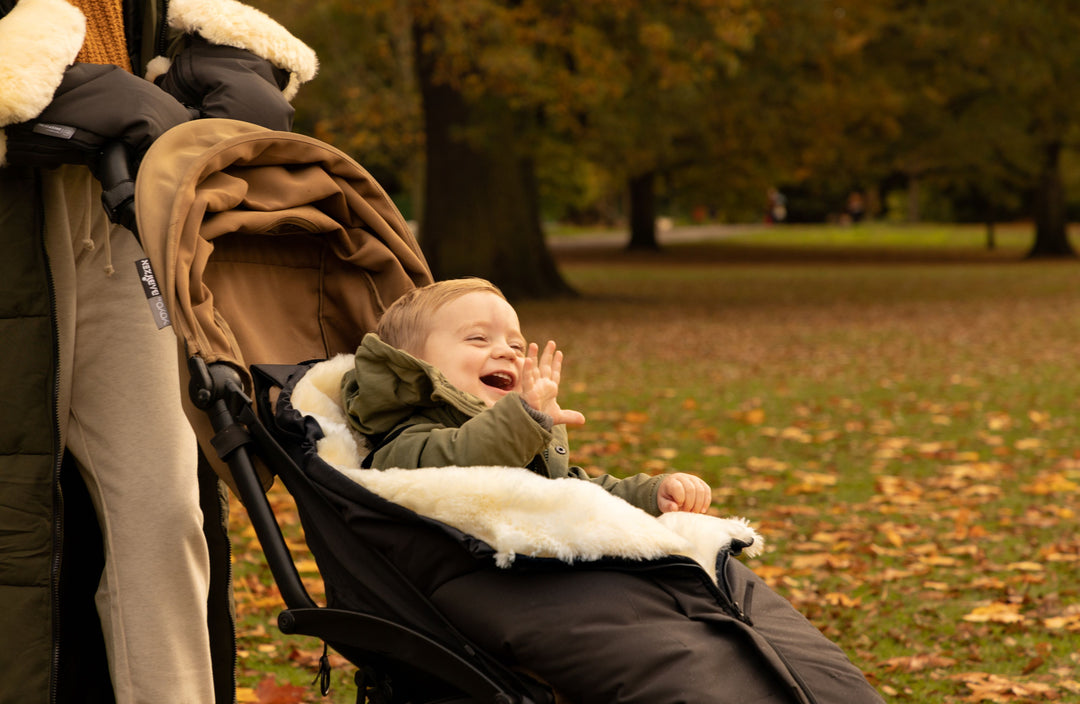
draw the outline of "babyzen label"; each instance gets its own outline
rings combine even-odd
[[[155,322],[159,330],[172,324],[160,289],[148,258],[143,258],[136,261],[137,270]]]

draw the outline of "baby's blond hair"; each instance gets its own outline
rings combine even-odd
[[[392,303],[380,318],[376,331],[380,338],[388,344],[415,355],[420,353],[430,331],[435,314],[445,305],[469,293],[480,292],[492,293],[506,300],[499,288],[485,279],[477,278],[462,278],[441,281],[411,290]]]

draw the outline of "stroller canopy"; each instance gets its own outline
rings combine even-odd
[[[206,363],[229,362],[250,383],[248,365],[259,363],[291,363],[353,351],[387,305],[409,289],[431,282],[430,272],[417,243],[397,208],[371,175],[343,152],[312,138],[232,120],[204,119],[182,124],[159,138],[147,153],[138,173],[135,198],[138,228],[174,326],[188,356],[201,356]]]

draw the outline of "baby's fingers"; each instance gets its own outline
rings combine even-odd
[[[563,361],[563,353],[557,349],[556,343],[550,339],[545,346],[543,353],[540,358],[540,372],[543,377],[550,378],[558,384],[561,378],[561,372]]]
[[[561,410],[557,424],[562,424],[576,427],[584,425],[586,421],[585,417],[581,412],[570,410]]]
[[[543,351],[540,355],[539,362],[540,373],[546,377],[550,376],[554,357],[556,354],[556,346],[554,341],[549,340],[546,344]]]

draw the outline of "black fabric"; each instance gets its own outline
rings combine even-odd
[[[245,121],[275,130],[291,131],[294,109],[281,92],[289,80],[288,72],[244,49],[212,44],[195,35],[186,47],[174,57],[168,71],[157,81],[161,88],[187,106],[198,110],[202,117],[230,118]]]
[[[208,598],[208,624],[216,702],[232,702],[235,698],[235,686],[236,642],[234,619],[235,608],[233,590],[231,562],[231,546],[228,534],[229,506],[228,497],[222,484],[213,469],[200,451],[198,473],[200,504],[204,519],[203,531],[207,542],[210,560],[210,584]]]
[[[180,102],[153,84],[116,66],[76,63],[68,68],[51,102],[36,119],[7,127],[7,159],[10,164],[45,168],[65,164],[86,164],[95,170],[103,144],[116,140],[125,142],[137,162],[156,138],[172,127],[190,119],[191,115]]]
[[[89,494],[70,454],[65,453],[61,475],[61,484],[63,496],[64,551],[59,580],[59,636],[60,644],[57,677],[57,703],[108,704],[115,702],[105,654],[105,643],[95,603],[95,595],[104,565],[104,552],[102,536]]]
[[[432,596],[435,603],[480,645],[509,662],[529,668],[572,702],[638,703],[795,704],[806,702],[791,685],[791,675],[776,670],[755,646],[744,625],[722,612],[704,595],[694,579],[670,570],[651,576],[631,571],[581,569],[534,573],[499,570],[475,572],[445,584]],[[709,618],[690,618],[687,613],[702,612]]]

